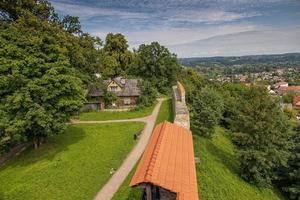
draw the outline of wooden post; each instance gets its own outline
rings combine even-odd
[[[147,200],[152,200],[152,196],[151,185],[146,185],[146,192]]]

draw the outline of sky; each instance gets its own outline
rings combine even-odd
[[[179,57],[200,57],[223,56],[232,56],[266,54],[272,54],[294,52],[300,52],[300,0],[50,0],[56,11],[62,15],[71,15],[78,16],[81,22],[83,31],[87,32],[94,36],[98,36],[104,41],[107,33],[121,33],[125,35],[131,49],[135,48],[144,43],[148,44],[153,41],[157,41],[168,48]]]

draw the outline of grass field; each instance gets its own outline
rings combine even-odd
[[[133,176],[136,169],[136,166],[130,173],[117,192],[114,196],[112,200],[140,200],[141,191],[140,188],[133,188],[133,189],[129,187],[130,180],[132,179],[132,175]],[[172,122],[173,122],[172,102],[172,101],[170,98],[162,103],[158,116],[156,120],[156,124],[157,124],[165,120]]]
[[[107,120],[129,119],[143,117],[150,115],[152,112],[156,104],[155,102],[152,106],[146,107],[139,110],[134,110],[113,112],[109,111],[94,111],[81,113],[79,116],[79,120],[86,121],[94,120],[98,121]]]
[[[106,124],[72,125],[63,134],[51,137],[48,142],[37,150],[29,149],[13,159],[0,168],[0,200],[72,200],[76,199],[85,200],[91,200],[94,196],[110,177],[110,172],[111,168],[117,169],[130,151],[135,143],[133,139],[133,134],[139,131],[143,128],[144,124],[140,123],[116,123],[112,124]]]
[[[174,122],[173,121],[174,116],[173,118],[172,103],[172,99],[168,99],[164,101],[163,102],[161,106],[160,110],[157,117],[156,122],[155,124],[159,124],[161,122],[166,120],[170,122]]]
[[[260,189],[246,182],[239,177],[239,169],[237,160],[234,155],[234,149],[229,137],[225,132],[224,129],[218,128],[212,140],[204,138],[194,135],[194,146],[195,156],[200,158],[201,162],[196,167],[197,171],[197,175],[199,195],[199,199],[204,199],[211,200],[215,199],[230,200],[275,200],[284,199],[278,194],[270,189]]]

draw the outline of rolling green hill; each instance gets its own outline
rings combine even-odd
[[[275,190],[258,188],[248,183],[241,178],[240,179],[239,172],[238,162],[234,154],[234,148],[229,138],[229,135],[221,128],[217,128],[216,133],[212,139],[205,138],[194,135],[194,146],[195,156],[200,158],[200,163],[196,165],[199,197],[199,199],[212,200],[216,199],[229,200],[275,200],[284,199]],[[195,134],[195,131],[192,132]]]

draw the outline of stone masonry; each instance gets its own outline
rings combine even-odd
[[[172,97],[173,105],[174,119],[174,123],[179,125],[185,128],[190,129],[190,120],[188,108],[187,109],[185,98],[185,90],[181,83],[179,82],[178,81],[176,85],[172,87],[173,91],[173,99]]]

